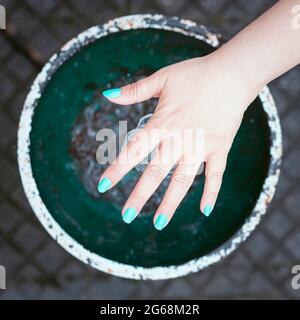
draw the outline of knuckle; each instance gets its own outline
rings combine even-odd
[[[221,171],[210,171],[206,174],[206,178],[210,180],[222,180],[223,172]]]
[[[174,182],[183,187],[188,187],[192,184],[193,180],[192,177],[185,174],[177,173],[175,173],[173,178]]]
[[[163,108],[159,108],[161,109],[157,109],[149,121],[150,122],[154,124],[156,123],[157,124],[160,126],[163,124],[165,119],[165,115],[163,113]]]
[[[141,149],[139,143],[136,141],[129,141],[127,147],[128,155],[129,159],[132,158],[140,158],[141,156]]]
[[[117,181],[123,177],[124,176],[124,172],[123,171],[118,164],[114,164],[110,166],[110,167],[107,171],[107,175],[109,176],[111,181],[113,182]]]
[[[139,81],[129,84],[128,90],[130,95],[135,99],[137,99],[140,85],[140,82]]]
[[[165,176],[166,175],[164,170],[160,166],[152,164],[151,163],[148,167],[148,173],[151,178],[152,179],[156,182],[160,182]]]

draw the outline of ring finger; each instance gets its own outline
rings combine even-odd
[[[162,142],[160,147],[158,151],[147,167],[145,171],[139,180],[136,185],[124,206],[122,211],[122,215],[124,222],[129,223],[136,217],[143,207],[147,201],[155,191],[167,175],[174,165],[180,156],[178,149],[177,151],[171,141],[166,142]]]

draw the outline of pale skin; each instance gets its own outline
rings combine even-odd
[[[118,97],[106,97],[112,102],[122,105],[128,105],[155,97],[159,98],[154,115],[144,128],[139,131],[134,138],[121,152],[116,160],[108,167],[100,178],[100,182],[105,178],[111,182],[109,189],[116,184],[157,145],[160,159],[168,159],[168,161],[158,161],[158,157],[154,157],[142,175],[125,204],[122,211],[123,219],[128,223],[134,219],[174,165],[178,163],[165,194],[153,218],[154,225],[159,231],[170,222],[178,206],[190,188],[201,162],[205,161],[205,184],[199,210],[208,216],[216,203],[226,165],[227,156],[234,138],[241,123],[245,110],[256,97],[263,86],[300,63],[300,16],[300,1],[290,0],[283,0],[278,2],[270,9],[215,52],[206,56],[185,61],[163,68],[152,75],[137,82],[122,87]],[[174,144],[167,132],[175,128],[182,130],[189,128],[203,130],[205,142],[202,154],[190,152],[183,154],[179,148],[170,156],[169,147]],[[152,129],[167,129],[150,146],[147,140]],[[134,217],[128,220],[123,218],[127,208],[134,208]],[[130,161],[126,164],[120,162],[127,152],[131,154]],[[158,227],[157,217],[162,213],[165,219]]]

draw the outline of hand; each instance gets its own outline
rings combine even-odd
[[[120,88],[108,90],[102,93],[111,101],[121,105],[126,105],[140,102],[155,97],[159,98],[155,113],[143,129],[139,131],[122,150],[117,158],[105,171],[101,177],[98,188],[101,193],[114,186],[129,171],[142,160],[157,146],[157,151],[130,195],[122,210],[123,220],[128,224],[134,219],[174,165],[177,165],[163,199],[154,216],[154,225],[159,231],[168,224],[178,206],[188,191],[196,175],[201,163],[205,160],[205,185],[199,209],[208,217],[214,206],[221,186],[223,173],[226,166],[227,155],[230,149],[234,137],[239,127],[245,110],[258,94],[259,88],[245,77],[233,64],[229,64],[222,60],[222,55],[216,52],[205,57],[192,59],[166,67],[146,78]],[[192,142],[187,148],[182,148],[182,140],[179,133],[187,129],[203,133],[203,142],[200,146]],[[159,128],[159,134],[150,134]]]

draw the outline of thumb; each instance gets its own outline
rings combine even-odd
[[[149,99],[153,97],[158,97],[164,85],[166,80],[166,76],[165,72],[158,71],[150,76],[136,82],[127,85],[120,88],[116,88],[107,90],[102,93],[106,98],[115,103],[122,105],[126,105],[141,102]]]

